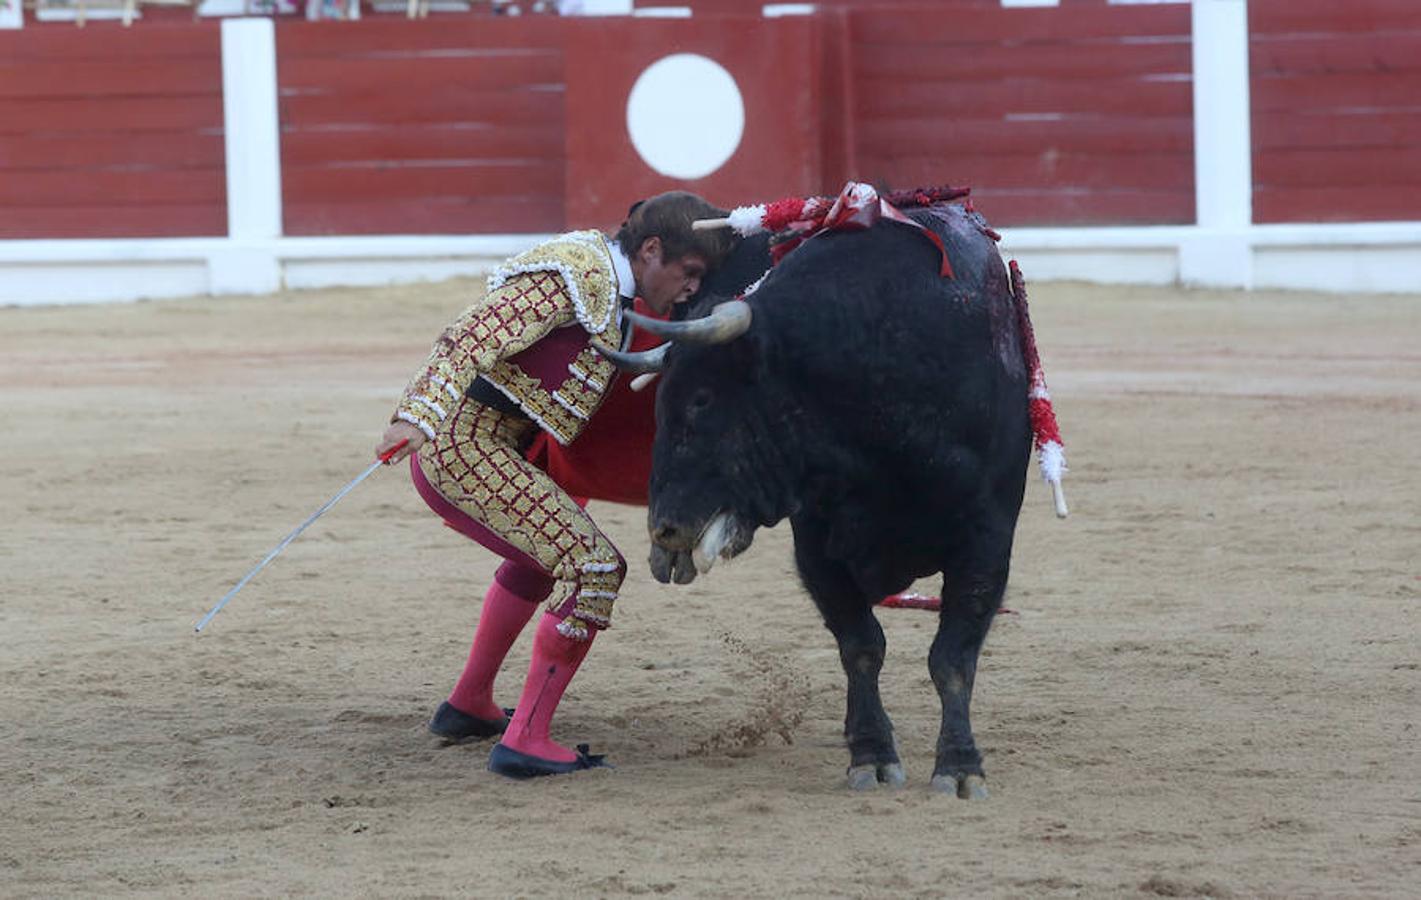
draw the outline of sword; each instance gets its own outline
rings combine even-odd
[[[376,461],[350,482],[290,533],[256,566],[251,570],[196,623],[194,630],[199,633],[226,604],[257,574],[275,558],[297,537],[348,493],[384,464],[408,443],[407,438],[379,456]]]

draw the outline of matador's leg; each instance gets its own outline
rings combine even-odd
[[[430,485],[450,504],[491,532],[492,542],[471,534],[506,557],[531,559],[565,588],[553,592],[548,611],[559,619],[558,631],[573,639],[587,640],[593,630],[609,627],[611,610],[627,569],[624,558],[581,507],[546,474],[525,460],[520,451],[536,427],[530,422],[466,400],[446,421],[435,440],[420,450],[420,468]]]
[[[535,637],[531,666],[516,711],[503,738],[503,745],[516,751],[520,765],[574,765],[579,755],[550,740],[551,719],[558,703],[585,656],[595,632],[610,625],[610,611],[626,571],[625,560],[582,508],[545,474],[524,460],[520,451],[533,426],[526,421],[468,402],[450,419],[454,424],[421,457],[421,471],[444,499],[493,535],[470,534],[509,558],[528,557],[571,589],[555,595]]]
[[[440,495],[423,474],[417,457],[411,457],[411,478],[419,494],[447,525],[505,558],[484,594],[471,647],[464,667],[446,701],[441,703],[428,724],[428,730],[450,742],[495,736],[505,731],[509,718],[494,698],[495,681],[504,659],[540,603],[549,596],[556,582],[536,562],[509,545]]]

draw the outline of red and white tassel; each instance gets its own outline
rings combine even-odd
[[[742,237],[748,237],[764,230],[763,223],[766,207],[762,205],[735,208],[724,221],[731,228]]]
[[[803,198],[797,197],[787,197],[772,203],[738,207],[725,218],[699,220],[692,224],[694,229],[701,230],[730,227],[742,238],[765,232],[778,232],[793,228],[797,223],[806,228],[814,227],[824,216],[832,205],[832,200],[820,197]]]
[[[1063,443],[1045,379],[1030,319],[1023,276],[1016,261],[1009,262],[1011,288],[1016,305],[1024,359],[1030,379],[1029,398],[1029,415],[1042,478],[1051,485],[1056,515],[1061,518],[1067,517],[1068,511],[1061,483],[1062,476],[1067,470]]]
[[[1055,510],[1058,517],[1065,518],[1068,514],[1061,483],[1062,476],[1067,469],[1063,444],[1038,359],[1032,373],[1032,385],[1029,395],[1029,413],[1035,442],[1038,452],[1038,463],[1044,481],[1052,487]]]

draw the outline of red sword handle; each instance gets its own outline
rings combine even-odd
[[[379,461],[383,463],[388,463],[390,459],[409,443],[409,439],[407,438],[402,440],[386,451],[378,456]]]

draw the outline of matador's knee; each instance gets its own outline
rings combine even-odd
[[[588,640],[592,630],[600,630],[610,627],[612,609],[627,573],[627,563],[618,551],[608,543],[585,558],[573,561],[572,566],[576,577],[573,592],[564,600],[549,606],[551,612],[562,618],[557,630],[565,636],[577,640]]]

